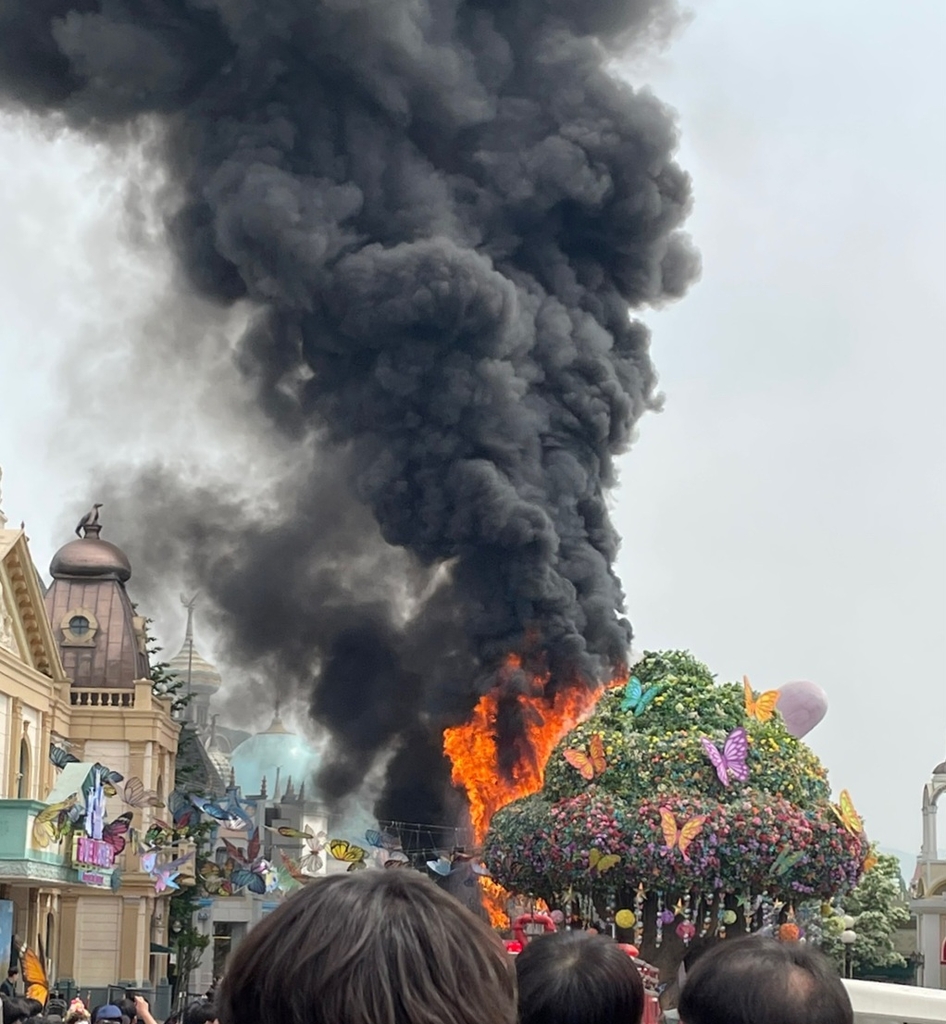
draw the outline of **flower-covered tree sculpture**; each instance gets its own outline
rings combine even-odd
[[[831,804],[826,771],[807,746],[790,734],[778,710],[778,691],[757,695],[747,684],[716,684],[708,668],[686,653],[646,654],[627,686],[607,692],[592,717],[572,731],[551,755],[542,792],[509,805],[493,818],[484,856],[494,878],[516,895],[537,898],[586,924],[613,925],[620,938],[637,943],[644,956],[670,970],[689,941],[765,927],[787,939],[817,928],[821,904],[855,886],[867,848],[862,825],[845,793],[840,809]]]

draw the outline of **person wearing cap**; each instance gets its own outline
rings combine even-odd
[[[99,1022],[123,1022],[123,1015],[119,1006],[114,1004],[106,1004],[96,1008],[93,1012],[92,1019],[93,1024],[99,1024]]]

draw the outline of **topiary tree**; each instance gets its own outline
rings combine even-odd
[[[542,792],[511,804],[494,816],[485,846],[485,860],[495,879],[517,895],[540,899],[587,924],[604,923],[626,941],[634,941],[651,961],[671,969],[679,962],[685,942],[755,928],[783,929],[784,938],[807,926],[816,933],[821,902],[852,889],[858,878],[865,843],[856,825],[846,829],[832,808],[826,771],[808,747],[789,733],[778,713],[750,715],[743,685],[717,685],[709,669],[686,652],[646,653],[628,687],[606,692],[592,717],[571,732],[549,758]],[[745,773],[737,757],[734,777],[725,762],[714,768],[704,740],[721,752],[739,745],[739,730],[745,730]]]

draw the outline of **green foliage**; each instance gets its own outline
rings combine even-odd
[[[172,671],[168,662],[157,660],[157,657],[163,649],[149,631],[153,620],[147,617],[144,621],[146,648],[151,669],[152,694],[164,698],[170,697],[172,715],[182,711],[191,701],[193,695],[182,693],[186,682],[179,678],[178,674]]]
[[[186,990],[186,986],[192,973],[200,964],[204,951],[212,941],[211,936],[201,934],[194,923],[198,902],[202,895],[198,886],[181,887],[169,900],[169,937],[171,945],[176,954],[176,973],[172,998],[173,1005],[177,1005],[181,996]]]
[[[857,939],[851,948],[854,975],[867,975],[880,968],[903,967],[907,962],[894,948],[893,936],[898,929],[909,921],[910,916],[898,858],[880,854],[876,865],[864,874],[856,888],[844,899],[844,912],[855,919],[854,929]],[[838,929],[827,930],[821,947],[843,968],[844,963],[844,948],[838,937]]]

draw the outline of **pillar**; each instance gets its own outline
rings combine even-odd
[[[57,958],[59,979],[75,979],[76,973],[75,956],[77,949],[77,911],[78,899],[77,895],[70,893],[64,893],[60,901],[58,954]]]
[[[130,896],[122,898],[121,934],[119,968],[119,983],[127,983],[131,986],[138,986],[148,978],[148,965],[150,954],[150,946],[146,919],[147,901],[139,896]]]

